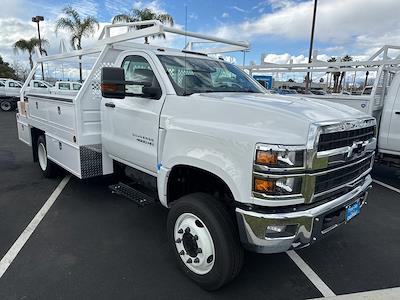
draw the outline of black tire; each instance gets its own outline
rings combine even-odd
[[[53,162],[47,158],[47,150],[45,137],[42,135],[38,137],[36,150],[38,156],[39,166],[41,170],[44,177],[49,178],[53,178],[56,176],[57,172],[57,165]],[[43,146],[46,156],[46,163],[42,165],[40,158],[41,154],[39,153],[42,146]]]
[[[207,290],[217,290],[229,282],[237,276],[240,271],[243,264],[243,260],[244,252],[239,240],[239,235],[232,219],[224,205],[209,195],[201,193],[196,193],[184,196],[173,203],[168,215],[167,226],[168,237],[177,261],[181,269],[193,280],[200,286]],[[214,244],[215,252],[215,260],[211,270],[207,274],[200,275],[189,269],[182,260],[175,244],[175,224],[179,216],[185,213],[190,213],[201,219],[211,235]]]
[[[7,100],[1,100],[0,105],[0,109],[3,111],[11,111],[13,107],[13,105],[11,101]]]

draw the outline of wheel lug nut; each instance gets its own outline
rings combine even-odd
[[[202,249],[200,248],[198,248],[197,251],[198,254],[201,254],[202,253]]]
[[[182,250],[178,253],[182,256],[185,255],[185,254],[184,250]]]
[[[195,258],[194,261],[194,263],[199,263],[200,262],[199,258]]]
[[[179,234],[183,234],[183,229],[179,229],[178,232]]]
[[[193,263],[192,262],[192,259],[190,257],[186,262],[189,264]]]
[[[181,243],[182,239],[181,241],[181,238],[177,238],[179,239],[176,239],[176,243]]]
[[[188,226],[185,230],[186,233],[190,233],[190,228]]]

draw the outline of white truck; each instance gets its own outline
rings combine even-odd
[[[51,94],[68,95],[76,95],[82,86],[82,84],[78,82],[66,81],[57,81],[54,86],[50,88],[50,92]]]
[[[365,86],[361,95],[330,94],[322,95],[316,95],[308,94],[303,96],[308,98],[319,99],[342,104],[355,108],[367,114],[376,118],[378,126],[377,131],[377,151],[376,160],[381,163],[400,168],[400,74],[399,70],[400,62],[400,46],[394,46],[386,45],[381,48],[366,61],[342,62],[325,62],[319,61],[309,64],[267,64],[256,66],[250,66],[245,68],[252,74],[257,73],[302,73],[306,72],[327,74],[337,72],[342,72],[363,74],[368,71],[369,73],[375,72],[375,79],[373,85],[369,85]],[[398,57],[389,57],[389,53],[395,53]]]
[[[181,30],[163,25],[156,20],[124,24],[128,26],[153,25],[115,36],[110,36],[110,29],[119,25],[106,25],[97,44],[92,48],[40,58],[22,89],[17,120],[19,139],[32,147],[33,155],[45,176],[52,176],[57,165],[80,178],[111,174],[122,167],[132,183],[120,182],[110,186],[112,190],[133,200],[140,205],[159,202],[168,209],[167,229],[168,241],[178,264],[187,275],[206,290],[215,290],[232,280],[241,270],[244,249],[264,253],[277,253],[308,246],[321,239],[338,226],[347,223],[358,214],[365,203],[372,181],[369,175],[374,159],[376,120],[366,114],[339,104],[267,94],[257,82],[237,67],[222,60],[209,57],[209,53],[248,49],[248,44]],[[87,54],[97,54],[97,60],[76,96],[34,94],[24,91],[39,63],[57,59],[78,58]],[[168,32],[222,44],[221,47],[203,49],[201,53],[188,49],[180,50],[135,43],[131,40]]]
[[[5,78],[0,78],[0,109],[3,111],[9,111],[16,108],[16,104],[18,100],[19,94],[20,96],[20,91],[22,87],[22,83],[16,80]]]
[[[29,92],[37,93],[42,94],[49,94],[51,90],[53,87],[51,84],[43,80],[31,80],[28,85]]]

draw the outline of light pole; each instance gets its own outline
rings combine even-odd
[[[313,46],[314,36],[315,23],[317,6],[317,0],[314,0],[314,6],[312,23],[311,34],[309,52],[308,63],[311,63],[312,57]],[[310,76],[310,72],[307,72],[306,81],[306,85],[305,90],[307,91],[309,90]]]
[[[39,25],[40,21],[44,21],[44,17],[42,16],[34,16],[36,17],[32,17],[32,22],[33,22],[37,23],[38,34],[39,44],[39,49],[41,56],[42,54],[42,48],[40,32],[40,27]],[[43,63],[41,63],[42,80],[44,80],[44,76]]]

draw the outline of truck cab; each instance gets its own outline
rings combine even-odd
[[[108,30],[116,25],[106,25],[95,48],[40,58],[23,87],[17,117],[19,139],[32,147],[33,157],[45,176],[52,176],[59,166],[81,179],[110,174],[122,169],[129,180],[110,186],[113,191],[130,199],[141,206],[157,202],[169,210],[166,226],[168,241],[178,265],[191,279],[207,290],[216,290],[231,280],[238,274],[243,263],[244,249],[262,253],[277,253],[311,245],[359,214],[365,203],[372,181],[370,173],[374,159],[376,120],[369,115],[342,105],[309,99],[296,95],[292,97],[268,94],[261,85],[235,65],[209,56],[213,49],[196,52],[189,49],[173,49],[135,43],[130,40],[167,32],[222,43],[226,46],[218,51],[247,50],[249,44],[167,27],[156,21],[128,23],[127,28],[145,24],[150,27],[111,37]],[[79,92],[74,95],[44,95],[24,92],[40,62],[55,60],[59,58],[74,58],[78,61],[87,53],[97,53],[98,57]]]
[[[49,94],[51,90],[53,87],[51,84],[45,81],[41,80],[33,80],[29,83],[28,88],[29,86],[29,91],[37,93]]]
[[[16,104],[19,96],[20,91],[22,87],[22,83],[16,80],[5,78],[0,78],[0,109],[3,111],[11,111],[11,110],[16,108]]]
[[[82,84],[78,82],[68,81],[57,81],[54,86],[49,89],[51,94],[66,95],[76,95],[79,91],[82,86]]]

